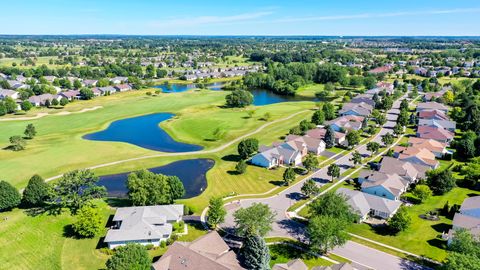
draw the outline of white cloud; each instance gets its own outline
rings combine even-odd
[[[258,12],[246,13],[229,16],[204,16],[192,17],[180,18],[164,20],[154,21],[150,24],[155,27],[166,27],[173,26],[177,27],[209,25],[218,24],[243,23],[248,22],[252,20],[260,18],[273,14],[273,11],[260,11]]]
[[[309,17],[297,18],[288,18],[278,19],[271,22],[277,23],[288,22],[308,22],[317,21],[340,20],[362,19],[377,18],[391,17],[414,16],[445,14],[470,13],[476,13],[480,12],[480,8],[468,8],[464,9],[457,9],[441,10],[419,11],[396,12],[384,13],[368,13],[358,14],[342,15],[320,16]]]

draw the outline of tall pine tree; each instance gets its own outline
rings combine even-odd
[[[333,128],[330,126],[329,125],[326,129],[326,133],[325,134],[324,139],[326,146],[326,148],[332,148],[335,144],[335,136]]]
[[[248,235],[244,243],[244,246],[242,252],[244,259],[244,264],[247,269],[256,270],[266,270],[270,269],[270,255],[269,250],[263,238],[257,235]]]

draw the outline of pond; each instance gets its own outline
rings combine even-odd
[[[253,106],[260,106],[278,103],[282,102],[299,101],[291,96],[279,95],[267,90],[259,89],[250,90],[254,98]],[[196,84],[169,84],[168,85],[164,84],[155,86],[155,88],[159,88],[165,93],[169,93],[182,92],[197,88]],[[224,83],[220,82],[210,84],[206,85],[208,89],[218,91],[222,90]]]
[[[124,142],[132,144],[152,150],[164,152],[188,152],[201,150],[204,147],[197,145],[184,143],[176,141],[165,132],[159,125],[160,123],[173,117],[175,115],[168,113],[157,113],[124,119],[112,122],[105,130],[83,136],[83,138],[88,140]]]
[[[214,161],[210,159],[193,159],[189,160],[185,160],[177,161],[163,166],[147,169],[150,171],[157,174],[162,174],[172,176],[177,176],[183,182],[185,189],[185,196],[182,198],[191,198],[199,195],[206,189],[207,185],[206,174],[214,165]],[[127,185],[126,185],[129,172],[125,173],[111,175],[100,176],[97,185],[106,187],[107,191],[109,197],[126,197],[128,192]]]

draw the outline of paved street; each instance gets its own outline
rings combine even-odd
[[[268,204],[272,210],[276,212],[276,220],[269,235],[273,237],[293,237],[300,240],[305,240],[304,229],[304,225],[288,218],[286,212],[288,208],[302,198],[300,188],[308,178],[299,182],[285,190],[269,198],[253,199],[245,199],[233,202],[227,206],[228,213],[226,218],[226,222],[222,225],[225,228],[233,229],[234,225],[233,214],[239,207],[248,207],[255,203],[259,203]],[[341,248],[335,250],[338,254],[358,263],[359,264],[375,269],[419,269],[417,264],[412,265],[397,257],[367,247],[350,241],[349,240],[348,244]],[[387,122],[372,140],[381,143],[381,137],[388,132],[393,133],[392,129],[395,125],[399,112],[400,103],[402,98],[399,98],[394,104],[392,109],[387,112]],[[354,166],[350,160],[353,155],[350,153],[343,156],[337,156],[335,163],[341,168],[341,174]],[[310,177],[316,181],[317,185],[321,186],[328,182],[330,178],[327,174],[327,165],[318,170]],[[370,152],[366,150],[366,143],[355,148],[365,157],[369,156]]]

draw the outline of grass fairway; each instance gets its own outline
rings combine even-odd
[[[46,178],[71,170],[146,155],[158,154],[158,152],[145,149],[126,143],[89,141],[80,138],[85,134],[104,129],[113,121],[128,117],[158,112],[172,112],[178,116],[161,125],[177,140],[201,145],[208,149],[220,146],[259,127],[266,123],[258,119],[265,113],[269,112],[273,120],[283,118],[293,113],[313,107],[311,102],[293,102],[257,107],[255,117],[247,119],[245,110],[239,109],[225,109],[220,107],[224,102],[224,97],[227,92],[205,90],[171,94],[161,94],[155,97],[149,97],[145,95],[145,91],[138,91],[104,97],[86,102],[79,102],[69,105],[70,109],[75,110],[96,106],[102,106],[104,108],[89,112],[60,116],[47,116],[36,120],[2,122],[0,126],[0,145],[6,148],[10,136],[23,134],[24,128],[28,123],[32,123],[36,126],[38,133],[37,137],[33,140],[28,141],[27,150],[16,152],[5,150],[0,150],[0,174],[4,180],[8,181],[20,188],[24,186],[28,178],[37,173]],[[223,127],[227,134],[219,141],[210,141],[213,131],[218,127]],[[157,162],[169,161],[173,159],[156,159]],[[158,163],[154,166],[162,165]]]
[[[446,242],[440,238],[442,232],[446,232],[451,228],[452,220],[446,218],[442,215],[439,221],[430,221],[424,220],[419,217],[420,214],[425,214],[430,211],[441,209],[448,200],[449,205],[457,204],[461,204],[465,198],[476,195],[480,195],[480,192],[462,188],[456,188],[442,196],[434,196],[430,198],[421,205],[417,205],[407,208],[412,220],[411,226],[405,231],[401,232],[397,236],[389,235],[384,235],[377,233],[368,224],[356,224],[352,226],[349,231],[355,234],[392,246],[442,262],[446,256],[446,252],[445,248]]]

